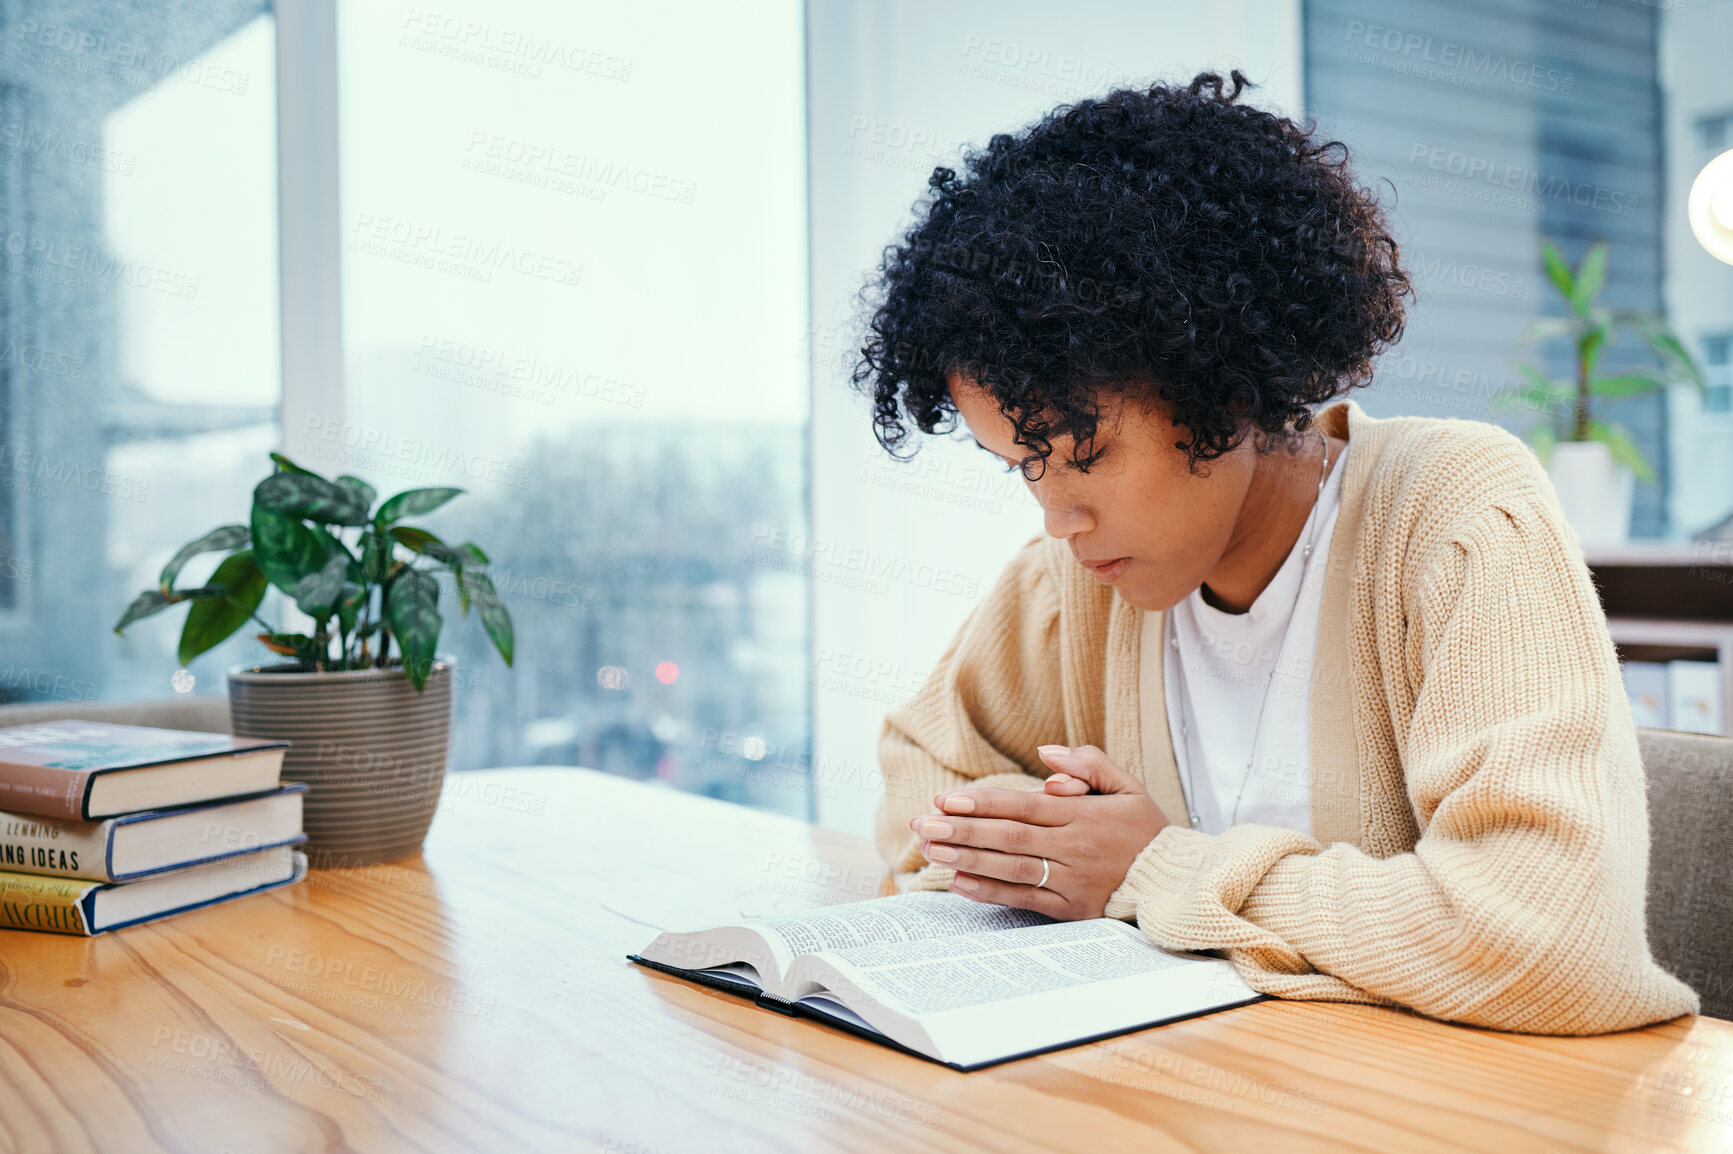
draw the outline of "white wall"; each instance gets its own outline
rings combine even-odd
[[[1006,474],[972,444],[931,437],[910,465],[894,465],[873,439],[868,402],[846,385],[858,340],[855,295],[885,246],[900,235],[934,165],[952,161],[961,142],[981,144],[995,132],[1014,130],[1058,104],[1155,79],[1188,80],[1199,70],[1240,68],[1258,85],[1251,102],[1298,117],[1303,108],[1299,0],[1248,0],[1202,5],[1167,0],[1056,5],[1038,2],[930,4],[914,0],[809,0],[807,10],[812,326],[800,349],[812,366],[811,466],[814,539],[807,549],[814,571],[814,776],[821,824],[868,833],[878,794],[876,740],[887,707],[910,697],[1014,550],[1042,528],[1038,507],[1016,474]]]

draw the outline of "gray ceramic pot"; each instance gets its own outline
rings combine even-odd
[[[448,758],[454,658],[443,654],[436,661],[422,693],[415,691],[400,668],[329,673],[284,672],[293,666],[236,665],[228,674],[232,728],[235,735],[289,739],[290,743],[281,778],[309,785],[304,806],[305,850],[313,866],[330,868],[378,863],[412,856],[419,851],[439,802]]]

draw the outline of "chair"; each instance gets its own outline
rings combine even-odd
[[[206,732],[230,733],[230,718],[227,698],[204,696],[200,697],[181,697],[136,703],[28,702],[0,705],[0,728],[58,720],[75,720],[117,723]]]
[[[1652,953],[1659,964],[1699,992],[1702,1014],[1724,1019],[1733,1018],[1733,853],[1729,853],[1728,836],[1733,827],[1733,738],[1651,729],[1637,730],[1646,779],[1651,841],[1647,893],[1647,926]]]

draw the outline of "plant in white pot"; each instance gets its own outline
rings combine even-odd
[[[464,614],[474,603],[486,633],[509,667],[515,641],[511,619],[485,569],[490,559],[476,544],[449,545],[428,531],[401,522],[431,511],[464,492],[456,488],[419,488],[399,493],[373,508],[377,492],[351,475],[328,480],[273,452],[276,469],[254,489],[249,525],[223,525],[181,548],[162,570],[158,587],[139,593],[115,627],[117,634],[133,622],[184,602],[191,605],[178,644],[182,666],[253,621],[264,627],[257,639],[291,661],[229,670],[231,721],[236,734],[290,739],[282,777],[309,784],[303,815],[314,865],[358,865],[403,858],[418,852],[437,807],[448,757],[453,660],[435,654],[441,628],[439,572],[451,576]],[[256,616],[269,586],[279,588],[312,622],[311,634],[281,631]],[[182,569],[195,555],[228,551],[204,586],[175,588]]]
[[[1499,407],[1522,407],[1542,413],[1546,418],[1531,431],[1529,440],[1548,471],[1564,512],[1584,545],[1622,544],[1628,538],[1634,480],[1655,481],[1653,466],[1624,426],[1596,417],[1590,400],[1614,401],[1642,396],[1677,383],[1703,388],[1701,370],[1658,313],[1611,308],[1596,303],[1606,279],[1608,250],[1605,242],[1593,243],[1574,270],[1550,240],[1542,240],[1542,258],[1549,279],[1565,301],[1567,316],[1543,318],[1528,327],[1524,337],[1533,340],[1569,339],[1573,351],[1574,373],[1570,379],[1550,379],[1532,364],[1517,365],[1527,384],[1500,395]],[[1662,362],[1658,371],[1632,371],[1600,376],[1598,368],[1606,350],[1621,332],[1635,333]]]

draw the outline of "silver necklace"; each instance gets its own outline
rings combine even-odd
[[[1270,690],[1285,653],[1295,611],[1304,589],[1321,519],[1316,516],[1329,471],[1329,449],[1327,435],[1323,439],[1323,462],[1311,512],[1308,516],[1310,530],[1302,555],[1301,570],[1294,600],[1288,615],[1289,626],[1284,632],[1282,645],[1266,678],[1253,729],[1253,743],[1247,760],[1245,774],[1236,797],[1228,825],[1235,823],[1243,796],[1254,770],[1263,716],[1268,702]],[[1191,828],[1196,829],[1201,821],[1195,807],[1197,795],[1193,782],[1192,763],[1194,759],[1187,747],[1185,781]],[[1182,739],[1189,741],[1192,717],[1188,689],[1179,694],[1182,708],[1181,721]],[[1183,673],[1183,659],[1179,654],[1179,642],[1170,611],[1165,617],[1164,626],[1176,655],[1176,665]]]

